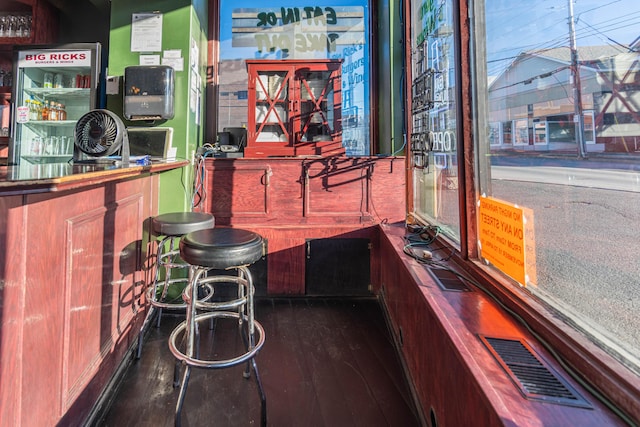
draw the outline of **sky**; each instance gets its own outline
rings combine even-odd
[[[569,47],[570,34],[569,27],[569,0],[486,0],[485,14],[487,25],[487,54],[489,75],[495,75],[506,66],[522,51],[535,50],[565,46]],[[640,0],[573,0],[576,46],[613,45],[630,45],[640,36]]]

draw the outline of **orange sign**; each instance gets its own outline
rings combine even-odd
[[[481,252],[481,256],[503,272],[524,286],[528,284],[536,285],[535,250],[535,238],[533,224],[533,210],[516,206],[488,197],[482,197],[479,202],[479,236]]]

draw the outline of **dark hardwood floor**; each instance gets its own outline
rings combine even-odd
[[[349,299],[313,298],[263,298],[256,301],[256,318],[265,328],[266,341],[256,360],[266,395],[268,425],[280,427],[400,426],[404,427],[419,426],[420,421],[382,311],[377,300],[366,298]],[[174,411],[179,389],[173,387],[174,359],[168,348],[167,339],[174,326],[183,319],[176,316],[163,316],[160,328],[151,327],[144,345],[141,359],[132,363],[99,425],[112,427],[133,426],[170,426],[174,424]],[[260,426],[260,401],[257,386],[253,376],[248,380],[242,377],[243,365],[220,370],[193,369],[182,413],[182,426]]]

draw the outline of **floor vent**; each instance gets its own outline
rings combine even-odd
[[[472,291],[467,285],[460,277],[450,270],[442,269],[428,268],[429,273],[430,273],[434,280],[442,290],[451,291]]]
[[[586,408],[593,408],[566,380],[552,370],[531,348],[527,343],[521,340],[494,338],[479,336],[496,359],[518,387],[526,398],[548,402]]]

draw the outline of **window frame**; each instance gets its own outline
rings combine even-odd
[[[452,255],[449,261],[470,273],[501,306],[514,317],[519,319],[539,338],[540,342],[557,356],[569,374],[578,379],[614,412],[633,420],[640,410],[632,403],[640,400],[640,376],[605,351],[573,325],[563,321],[561,313],[512,280],[486,265],[479,258],[476,202],[479,198],[478,189],[491,180],[488,175],[490,142],[488,132],[488,86],[485,79],[477,79],[486,73],[486,62],[483,57],[484,29],[484,2],[451,0],[452,7],[458,12],[455,29],[457,49],[457,79],[456,86],[460,92],[457,110],[459,168],[460,184],[459,188],[460,208],[460,248],[442,236],[436,237],[445,245],[450,246]],[[410,146],[408,152],[407,179],[408,223],[421,223],[422,219],[415,215],[414,203],[416,190],[412,179],[411,150]],[[405,29],[405,38],[409,41],[405,50],[405,62],[411,65],[411,29]],[[545,141],[536,142],[534,137],[534,144],[548,144],[548,124],[544,121]],[[405,111],[411,112],[411,94],[408,90]],[[408,114],[406,118],[408,134],[411,134],[412,115]],[[407,83],[412,81],[411,66],[405,71]],[[411,8],[406,7],[406,14],[411,18]]]
[[[361,136],[361,140],[368,142],[368,153],[362,154],[353,154],[354,157],[363,157],[379,155],[381,149],[378,136],[379,122],[377,115],[379,108],[378,95],[380,91],[379,83],[380,67],[378,63],[379,51],[375,47],[379,44],[378,11],[378,3],[366,1],[362,3],[366,14],[364,33],[364,48],[368,56],[365,67],[367,68],[365,81],[366,87],[364,98],[367,107],[357,123],[365,119],[361,118],[366,114],[367,125],[362,127],[368,132],[368,138]],[[222,10],[222,0],[209,0],[209,11],[208,30],[210,35],[208,46],[208,59],[206,87],[205,141],[217,141],[217,135],[220,130],[219,110],[222,106],[220,89],[221,81],[221,65],[222,61],[220,57],[221,49],[221,21],[227,17],[221,18]],[[344,134],[345,128],[341,128],[343,133],[342,143],[344,148],[352,148],[353,145],[345,144]],[[388,63],[384,67],[391,67]],[[331,7],[343,7],[333,5]]]
[[[465,267],[469,269],[494,297],[498,299],[511,314],[522,319],[536,334],[543,345],[551,349],[560,358],[568,373],[575,377],[586,378],[595,396],[600,396],[606,401],[630,414],[634,409],[630,405],[640,397],[640,377],[597,345],[577,328],[562,320],[562,314],[527,290],[483,263],[478,257],[478,245],[470,246],[470,250],[465,254],[461,254],[461,259]],[[470,92],[470,96],[462,106],[472,105],[472,111],[463,111],[463,117],[468,121],[467,126],[474,128],[475,134],[465,148],[465,152],[474,155],[465,159],[465,164],[474,166],[467,173],[466,179],[479,184],[482,180],[487,178],[481,166],[487,167],[485,153],[478,145],[478,140],[482,138],[487,115],[482,116],[488,109],[488,92],[484,78],[479,80],[478,76],[486,75],[486,61],[478,55],[483,54],[484,32],[484,1],[462,2],[460,20],[470,25],[463,25],[461,36],[469,48],[462,74],[472,82],[473,88]],[[471,208],[468,217],[469,242],[477,242],[476,210]],[[466,205],[475,207],[476,193],[473,202]],[[548,127],[545,123],[545,128],[548,136]],[[486,143],[486,150],[490,146]]]

